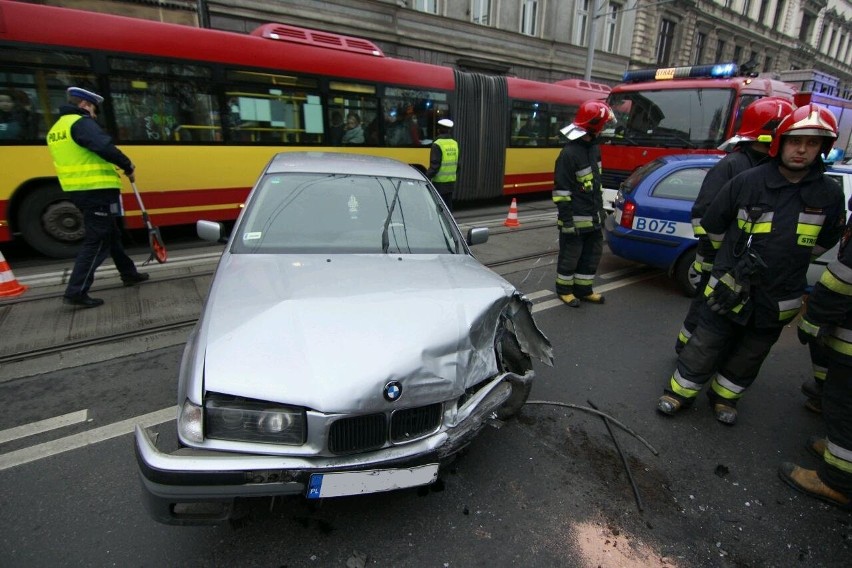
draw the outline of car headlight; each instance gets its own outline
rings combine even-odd
[[[214,439],[293,445],[302,445],[306,438],[306,420],[304,408],[286,406],[268,402],[208,393],[204,406],[204,427],[207,437]]]

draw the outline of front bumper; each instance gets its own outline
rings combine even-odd
[[[420,440],[361,454],[329,457],[301,457],[261,455],[182,448],[168,454],[158,450],[156,436],[150,430],[137,425],[135,431],[135,447],[147,508],[154,519],[167,524],[209,524],[225,521],[234,514],[234,498],[306,495],[312,475],[382,469],[408,469],[411,473],[420,465],[441,462],[467,445],[511,394],[513,386],[527,383],[533,379],[535,372],[529,371],[523,376],[510,373],[501,374],[470,398],[458,410],[455,422]]]

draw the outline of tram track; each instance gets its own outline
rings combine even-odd
[[[106,345],[161,334],[187,332],[194,326],[198,318],[194,317],[166,323],[144,326],[133,330],[107,334],[83,339],[67,341],[54,345],[26,350],[0,355],[0,366],[25,362],[29,360],[58,355],[64,352]],[[505,258],[485,263],[487,267],[494,269],[537,260],[543,257],[555,256],[559,249],[549,249]],[[8,300],[0,304],[0,309],[7,306],[48,301],[60,301],[63,295],[61,289]],[[194,270],[190,273],[166,276],[145,284],[149,286],[199,278],[213,275],[214,267]],[[103,286],[101,290],[122,288],[121,282],[113,285]]]

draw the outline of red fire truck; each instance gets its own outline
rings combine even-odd
[[[837,147],[846,150],[852,128],[852,100],[846,100],[828,93],[820,93],[809,84],[797,85],[777,79],[741,75],[736,63],[630,71],[624,74],[623,83],[613,88],[606,100],[616,113],[617,123],[601,135],[602,172],[605,202],[609,208],[620,183],[636,168],[662,155],[681,153],[720,153],[718,147],[738,130],[743,110],[752,102],[766,96],[784,97],[799,105],[814,102],[828,105],[839,119],[842,135]]]

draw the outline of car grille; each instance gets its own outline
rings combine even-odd
[[[433,431],[440,425],[442,413],[442,405],[438,403],[421,407],[399,410],[393,413],[389,430],[387,424],[387,416],[381,413],[340,419],[332,424],[329,433],[328,447],[332,453],[342,454],[374,450],[382,447],[389,440],[394,443],[399,443],[414,439]]]
[[[437,428],[440,423],[442,408],[441,404],[434,404],[429,406],[400,410],[394,413],[392,417],[391,430],[391,442],[398,443],[417,438]]]

